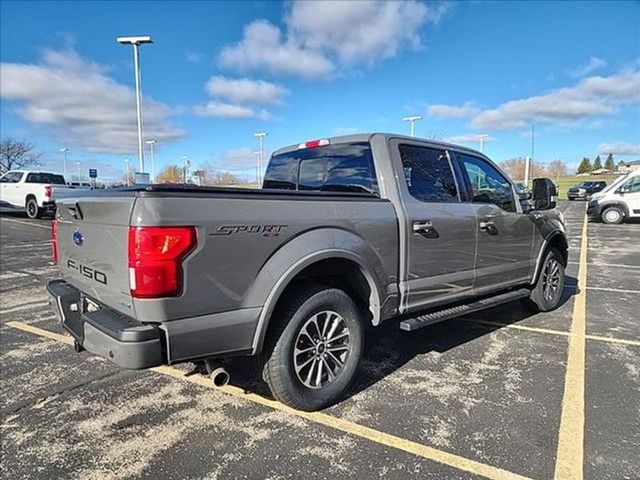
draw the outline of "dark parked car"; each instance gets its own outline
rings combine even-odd
[[[605,181],[587,181],[579,184],[570,188],[567,193],[568,200],[583,199],[587,199],[593,194],[602,191],[607,185]]]

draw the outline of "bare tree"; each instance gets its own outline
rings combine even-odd
[[[525,157],[519,157],[500,162],[499,167],[509,175],[509,177],[515,181],[521,181],[524,179],[525,169]],[[548,171],[542,163],[532,162],[530,165],[529,178],[531,179],[546,176]]]
[[[0,170],[2,172],[14,169],[25,168],[37,164],[42,154],[34,151],[35,145],[32,143],[7,137],[0,140]]]
[[[563,175],[566,175],[568,171],[568,167],[564,161],[557,159],[559,160],[554,160],[549,163],[547,167],[547,171],[549,175],[553,178],[558,178]]]

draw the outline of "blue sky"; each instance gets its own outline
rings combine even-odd
[[[146,138],[157,138],[156,158],[159,166],[181,162],[182,155],[189,154],[194,168],[203,165],[239,173],[254,171],[257,142],[252,132],[267,130],[266,152],[288,144],[343,133],[375,131],[408,132],[402,116],[418,114],[425,118],[416,124],[416,134],[477,146],[475,134],[489,134],[484,151],[496,161],[531,154],[530,124],[536,123],[535,156],[538,161],[561,159],[574,166],[581,157],[612,152],[617,160],[640,157],[640,2],[398,2],[390,3],[364,2],[17,2],[1,2],[2,134],[35,141],[48,168],[61,170],[59,147],[69,147],[69,162],[81,161],[82,170],[96,166],[107,180],[124,174],[124,157],[137,164],[132,49],[115,43],[118,35],[150,34],[156,43],[141,48]]]

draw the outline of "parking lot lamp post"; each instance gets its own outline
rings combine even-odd
[[[410,135],[411,137],[415,136],[415,123],[423,118],[421,115],[416,115],[414,116],[407,116],[402,118],[402,120],[410,123]]]
[[[127,186],[130,186],[130,177],[129,160],[128,158],[124,160],[124,161],[126,165],[126,182]]]
[[[65,179],[66,182],[67,180],[67,153],[69,149],[65,147],[60,149],[60,153],[61,151],[63,155],[63,175]]]
[[[262,183],[262,171],[264,163],[264,137],[268,135],[266,132],[257,132],[253,135],[259,138],[259,151],[260,153],[258,161],[258,185],[260,186]]]
[[[151,179],[152,183],[155,182],[155,168],[154,151],[154,147],[155,143],[157,143],[155,139],[150,139],[152,140],[147,140],[146,142],[150,147],[151,169]]]
[[[150,36],[127,36],[125,37],[117,37],[117,42],[121,44],[132,45],[134,54],[134,71],[136,95],[137,126],[138,138],[138,147],[139,163],[140,173],[144,172],[144,155],[143,148],[142,125],[142,108],[139,60],[139,46],[143,44],[149,44],[154,42]]]
[[[80,166],[80,162],[78,161],[76,161],[77,169],[78,182],[80,183],[81,181]]]
[[[486,138],[490,135],[484,134],[480,134],[482,135],[476,135],[476,139],[477,137],[479,139],[480,147],[480,152],[483,153],[484,153],[484,148],[485,138]]]
[[[187,180],[188,170],[191,164],[190,159],[191,158],[187,155],[183,155],[182,158],[184,162],[184,180],[183,178],[185,185],[187,182]]]

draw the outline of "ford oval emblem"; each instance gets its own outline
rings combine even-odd
[[[80,246],[83,244],[84,240],[84,238],[80,231],[76,230],[73,234],[73,239],[74,243],[78,246]]]

